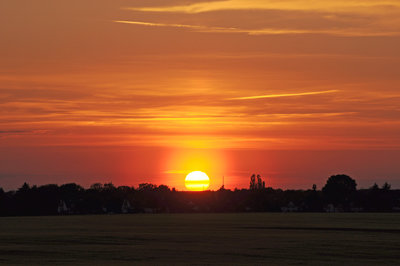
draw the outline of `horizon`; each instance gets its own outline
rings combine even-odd
[[[32,184],[27,182],[25,182],[16,188],[12,189],[4,190],[4,187],[0,187],[5,192],[9,192],[16,191],[21,188],[25,185],[27,185],[31,188],[51,185],[55,185],[59,187],[66,185],[75,184],[85,189],[91,189],[95,185],[102,185],[100,186],[111,185],[117,188],[124,187],[128,187],[137,190],[139,189],[141,185],[153,185],[157,187],[167,187],[170,191],[185,192],[193,192],[197,193],[206,192],[215,192],[221,189],[230,191],[241,190],[252,190],[248,187],[226,187],[224,181],[221,182],[221,186],[216,189],[212,189],[208,188],[200,190],[192,190],[187,187],[181,190],[163,183],[157,184],[146,182],[134,185],[118,184],[114,184],[112,181],[103,183],[101,182],[95,182],[86,186],[75,182],[63,183]],[[269,183],[265,183],[265,189],[281,190],[285,191],[292,190],[305,191],[310,190],[314,190],[313,186],[316,185],[316,191],[321,191],[326,184],[319,186],[315,184],[311,184],[311,186],[307,188],[284,188],[268,186]],[[356,183],[356,190],[368,190],[372,188],[376,185],[379,187],[383,187],[385,185],[389,185],[391,190],[400,190],[400,188],[393,188],[391,183],[385,182],[381,183],[375,182],[367,187],[360,187],[357,182],[355,179]],[[342,175],[349,176],[343,173],[339,174],[331,175],[330,177],[338,175]],[[260,176],[263,181],[267,182],[267,178]],[[215,178],[210,177],[210,181]]]
[[[185,189],[185,177],[189,172],[202,171],[210,177],[210,190],[218,190],[224,175],[226,188],[247,188],[250,174],[257,173],[266,178],[267,186],[285,189],[308,189],[314,184],[321,188],[329,176],[343,173],[355,178],[360,189],[387,182],[395,189],[400,189],[400,32],[399,28],[400,4],[396,0],[345,1],[330,0],[319,3],[302,0],[266,1],[252,0],[201,1],[119,0],[77,1],[22,0],[4,1],[0,4],[0,127],[0,186],[6,190],[15,189],[22,184],[77,183],[87,187],[95,182],[134,185],[142,183],[166,184],[179,190]]]

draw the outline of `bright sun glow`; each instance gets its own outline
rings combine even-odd
[[[188,190],[195,191],[201,191],[205,190],[209,187],[210,183],[210,180],[206,173],[199,171],[195,171],[188,174],[185,179],[185,185]]]

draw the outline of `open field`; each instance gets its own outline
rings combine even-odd
[[[400,264],[400,214],[322,214],[242,213],[240,214],[183,214],[75,216],[53,217],[18,217],[0,218],[0,264],[93,264],[207,264],[331,264],[355,265],[376,264]]]

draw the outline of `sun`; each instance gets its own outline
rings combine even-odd
[[[185,185],[188,190],[195,191],[202,191],[206,190],[209,186],[210,184],[210,180],[206,173],[205,173],[201,171],[193,171],[186,176],[185,181]]]

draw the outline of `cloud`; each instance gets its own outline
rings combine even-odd
[[[219,27],[199,25],[195,25],[168,23],[145,22],[141,21],[136,21],[116,20],[115,23],[130,24],[142,26],[159,27],[184,28],[196,31],[196,32],[219,33],[242,33],[250,35],[272,35],[307,34],[318,34],[340,36],[400,36],[400,31],[378,31],[376,32],[364,29],[325,29],[321,30],[307,29],[284,29],[272,28],[250,29],[246,29],[231,27]]]
[[[234,28],[216,27],[212,27],[197,25],[176,24],[156,23],[151,22],[133,21],[113,21],[117,23],[130,24],[145,26],[160,27],[168,27],[181,28],[185,28],[194,29],[200,31],[214,32],[219,31],[230,31],[234,32],[239,29]]]
[[[225,1],[203,2],[185,5],[154,7],[128,7],[129,10],[147,12],[168,12],[191,13],[190,14],[225,10],[307,10],[335,12],[339,11],[344,12],[355,12],[359,13],[372,12],[377,12],[377,8],[382,7],[400,7],[400,2],[392,0],[381,1],[371,0],[362,1],[342,0],[313,1],[305,0],[283,0],[279,1],[273,0],[227,0]]]
[[[0,131],[0,134],[18,134],[29,133],[30,131],[14,130],[9,130],[7,131]]]
[[[329,90],[325,91],[321,91],[307,92],[295,93],[275,94],[264,95],[252,96],[240,97],[232,98],[229,99],[233,100],[245,100],[258,99],[269,98],[288,97],[304,96],[313,95],[317,95],[321,94],[334,93],[340,91],[338,90]]]
[[[156,17],[170,16],[170,20],[165,23],[160,23],[133,21],[133,24],[148,26],[189,28],[194,31],[201,32],[244,33],[250,35],[281,35],[312,34],[357,37],[369,36],[374,37],[400,36],[399,24],[400,10],[400,2],[392,0],[379,1],[375,0],[365,0],[361,1],[351,0],[332,0],[320,1],[298,0],[228,0],[224,1],[214,1],[191,3],[184,5],[130,7],[123,8],[137,12],[144,12],[151,16],[155,13],[166,13]],[[176,22],[183,18],[185,23]],[[193,17],[193,23],[186,22]],[[219,12],[217,15],[209,12]],[[118,21],[124,23],[129,21]]]

